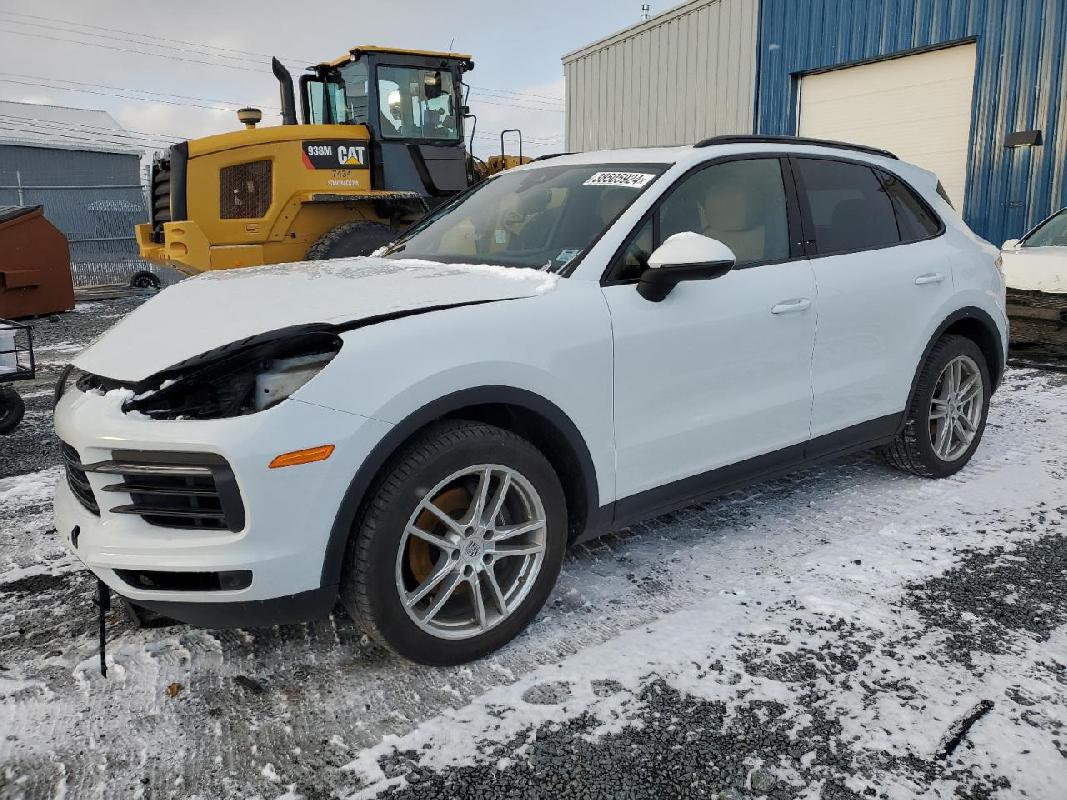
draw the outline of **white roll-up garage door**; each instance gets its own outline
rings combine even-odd
[[[883,148],[936,173],[957,209],[962,209],[966,185],[967,159],[976,53],[975,44],[966,44],[943,49],[805,76],[800,87],[799,135],[840,140]]]

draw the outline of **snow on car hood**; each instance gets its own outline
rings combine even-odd
[[[422,309],[527,297],[551,291],[559,277],[532,269],[493,266],[444,264],[413,260],[390,260],[366,257],[267,266],[256,268],[211,272],[173,285],[123,319],[78,356],[73,365],[88,372],[124,382],[138,382],[169,367],[210,350],[256,335],[297,325],[319,323],[341,324]]]

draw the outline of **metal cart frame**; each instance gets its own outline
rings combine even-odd
[[[36,365],[33,347],[33,332],[30,325],[0,318],[0,434],[11,432],[21,422],[25,409],[23,400],[14,389],[4,385],[19,380],[32,380],[36,374]]]

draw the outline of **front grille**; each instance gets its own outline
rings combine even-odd
[[[236,532],[244,527],[245,517],[244,508],[232,470],[224,459],[216,455],[143,451],[113,451],[112,460],[89,464],[79,464],[77,452],[64,445],[69,479],[71,475],[80,476],[81,484],[72,482],[71,487],[83,505],[98,514],[99,508],[84,473],[104,474],[115,480],[101,488],[102,492],[128,496],[130,502],[118,502],[113,506],[104,505],[110,513],[140,516],[147,523],[160,527],[199,530],[226,530]],[[92,509],[77,487],[83,485],[88,491],[88,498],[93,504]]]
[[[61,451],[64,462],[67,483],[77,500],[89,511],[93,514],[99,516],[100,510],[94,493],[80,462],[80,458],[76,450],[65,443],[61,443]]]
[[[163,527],[169,527],[225,530],[227,526],[226,515],[213,477],[209,470],[202,474],[157,474],[124,473],[122,482],[106,486],[102,490],[129,494],[132,503],[111,508],[112,513],[134,514],[142,517],[146,522]]]
[[[169,159],[159,158],[152,164],[150,220],[152,224],[153,235],[158,243],[162,243],[162,229],[163,223],[172,221],[171,198],[171,163]]]
[[[220,219],[262,218],[268,212],[272,199],[272,164],[268,159],[225,167],[220,170]]]

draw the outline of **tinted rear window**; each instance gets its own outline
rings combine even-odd
[[[900,237],[893,205],[887,192],[873,169],[864,165],[824,159],[798,158],[796,162],[803,194],[806,198],[818,253],[824,255],[878,248],[900,243]]]

